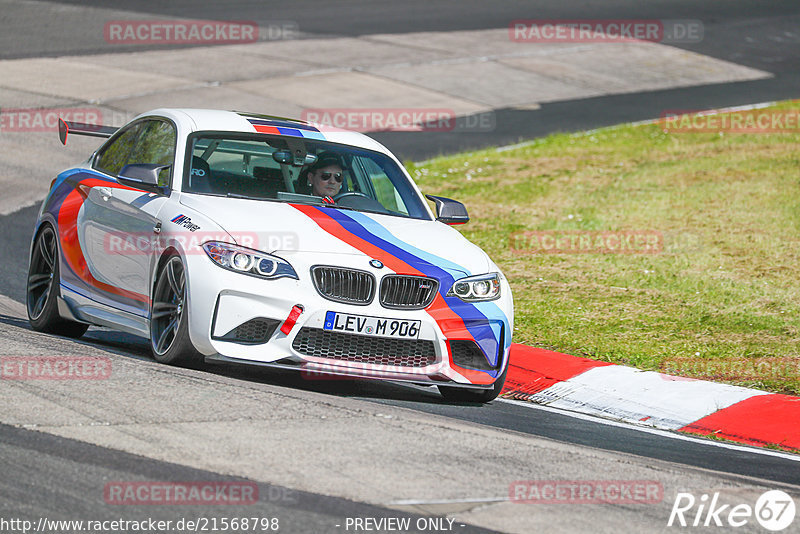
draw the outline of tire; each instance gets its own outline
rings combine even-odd
[[[57,298],[59,291],[60,272],[57,236],[52,226],[45,223],[37,236],[31,253],[26,288],[26,306],[29,322],[34,330],[41,332],[75,338],[81,337],[88,328],[88,324],[71,321],[61,317],[58,312]]]
[[[437,386],[441,395],[449,402],[487,403],[495,399],[502,391],[506,378],[508,363],[506,367],[494,383],[492,389],[478,391],[450,386]]]
[[[204,360],[192,344],[188,334],[188,311],[186,307],[186,288],[185,269],[182,261],[178,255],[171,255],[166,260],[160,270],[154,287],[150,318],[150,344],[154,359],[160,363],[190,367],[200,367]]]

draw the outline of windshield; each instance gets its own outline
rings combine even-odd
[[[381,153],[338,144],[305,139],[263,135],[200,133],[189,138],[189,160],[183,183],[183,192],[260,200],[329,205],[333,207],[421,219],[431,219],[422,200],[400,167],[389,157]],[[297,166],[285,161],[295,157],[304,164]]]

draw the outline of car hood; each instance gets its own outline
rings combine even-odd
[[[334,263],[335,257],[322,258],[321,255],[353,255],[382,260],[387,266],[401,262],[427,274],[439,267],[455,275],[485,274],[493,265],[485,253],[454,229],[440,222],[414,219],[331,208],[276,202],[182,194],[180,203],[210,218],[233,237],[239,245],[276,254],[288,259],[292,256],[314,254],[317,263]]]

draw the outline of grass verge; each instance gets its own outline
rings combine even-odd
[[[516,309],[514,341],[614,363],[796,395],[800,394],[800,295],[798,281],[800,258],[800,133],[665,133],[660,124],[619,126],[576,135],[557,134],[510,149],[488,149],[406,165],[424,192],[458,199],[466,204],[473,220],[459,230],[489,253],[511,281]],[[573,248],[582,235],[589,244],[610,234],[621,238],[630,235],[658,236],[659,246],[626,251]],[[794,113],[800,111],[799,102],[786,102],[764,111]],[[560,246],[546,248],[561,236]]]

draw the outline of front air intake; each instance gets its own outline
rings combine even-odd
[[[399,339],[334,332],[310,327],[303,327],[295,338],[292,345],[293,349],[302,355],[342,361],[401,367],[425,367],[436,362],[435,344],[430,340]]]
[[[471,340],[448,340],[448,343],[454,364],[462,368],[486,371],[495,370],[499,369],[502,363],[502,358],[504,343],[504,334],[501,334],[498,346],[497,359],[495,365],[491,365],[485,356],[483,351],[475,341]]]
[[[311,268],[313,283],[318,293],[326,299],[337,302],[358,305],[367,305],[373,300],[376,284],[374,276],[369,272],[345,268],[328,266],[316,266]]]
[[[270,338],[280,323],[278,320],[265,318],[255,318],[239,325],[223,336],[215,337],[213,339],[243,344],[259,344],[266,343]]]
[[[383,307],[394,309],[416,310],[425,308],[433,302],[438,289],[438,281],[431,278],[419,276],[387,275],[382,279],[380,291],[380,302]]]

